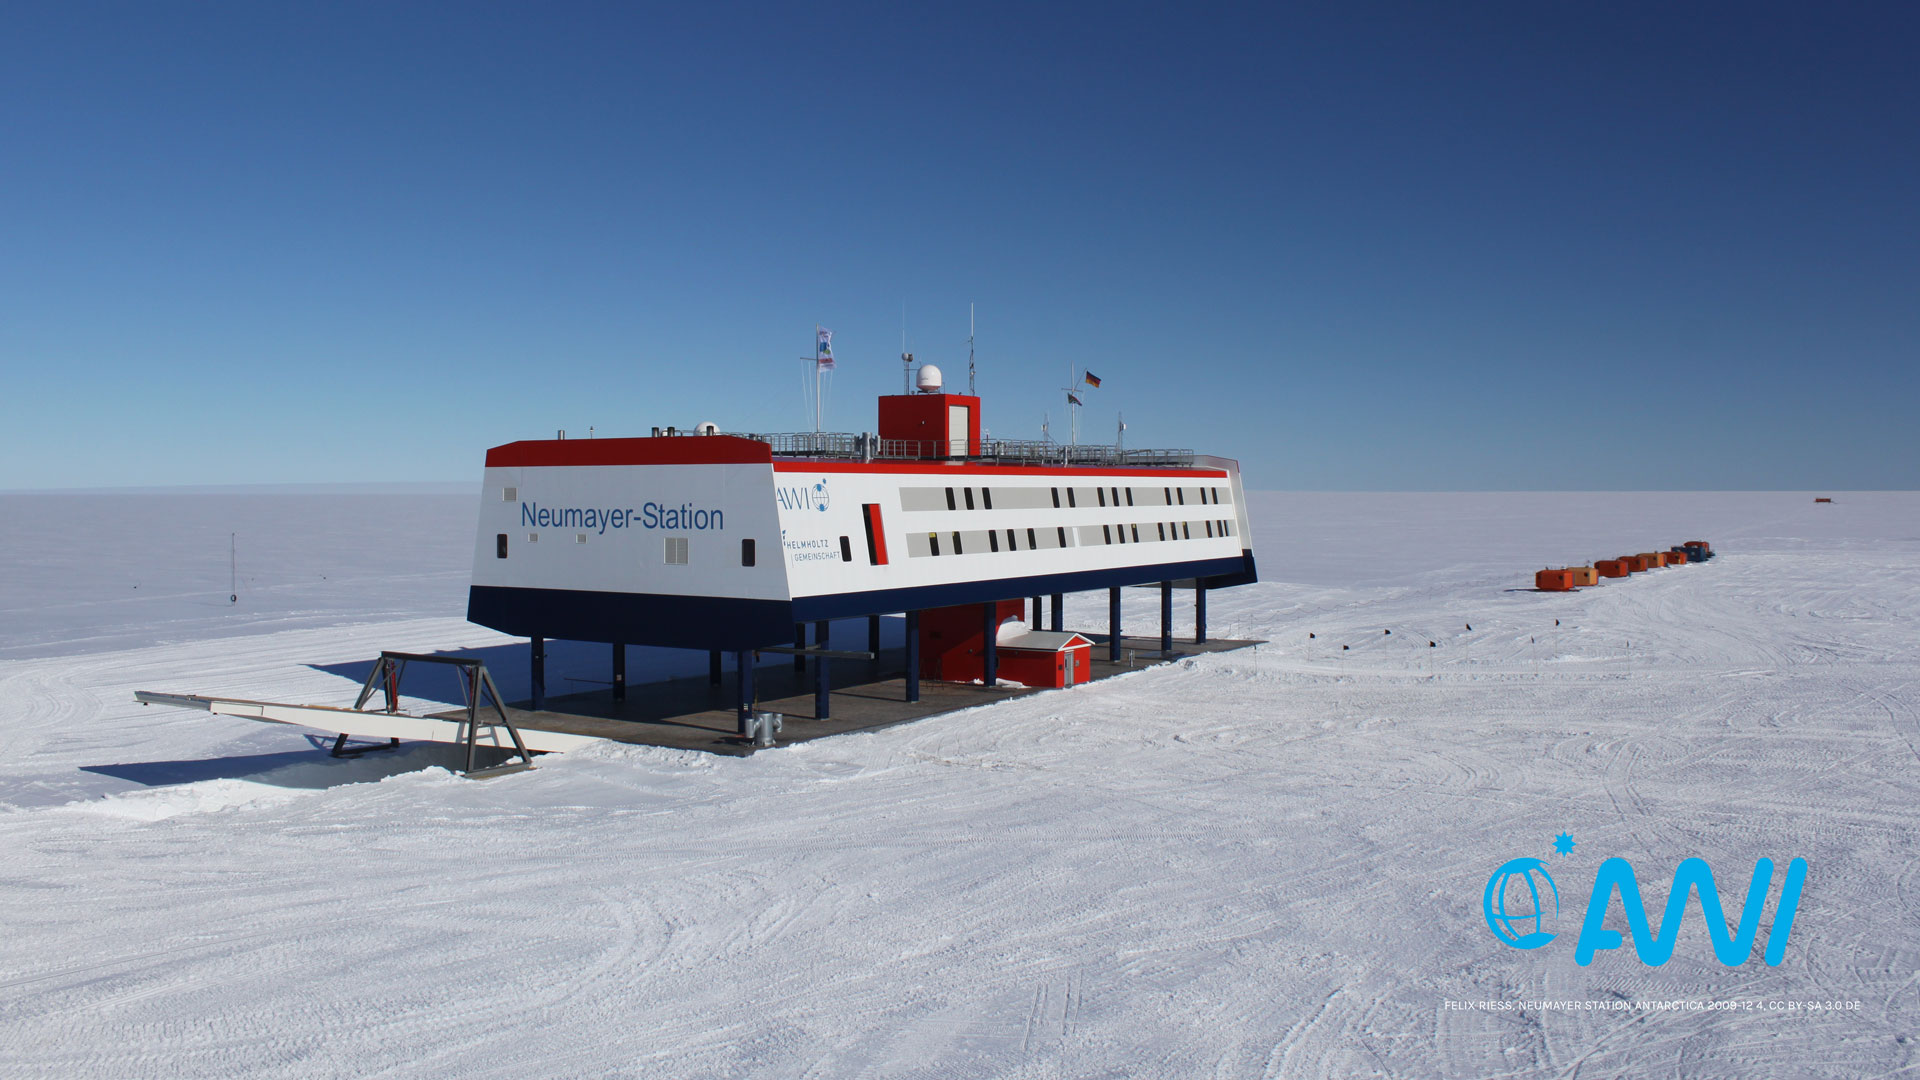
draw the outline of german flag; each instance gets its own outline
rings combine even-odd
[[[1101,379],[1089,371],[1083,373],[1084,380],[1087,385],[1094,388],[1099,388],[1101,384]]]

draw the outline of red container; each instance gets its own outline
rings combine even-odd
[[[920,626],[921,644],[921,676],[926,679],[954,682],[969,682],[984,678],[984,613],[982,605],[968,604],[950,607],[922,610]],[[1000,601],[996,606],[996,624],[1024,618],[1025,601],[1015,599]]]
[[[1622,560],[1598,560],[1593,565],[1599,577],[1614,578],[1626,577],[1629,571]]]
[[[1623,555],[1619,560],[1626,568],[1628,573],[1645,572],[1648,568],[1645,557],[1641,555]]]
[[[1668,552],[1667,557],[1669,565],[1685,565],[1689,560],[1685,552]]]
[[[1544,569],[1536,573],[1536,589],[1542,591],[1571,591],[1574,587],[1572,570],[1566,569]]]

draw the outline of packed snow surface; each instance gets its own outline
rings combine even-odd
[[[0,1076],[1311,1077],[1911,1076],[1919,1027],[1920,495],[1739,494],[1253,495],[1261,584],[1212,596],[1213,634],[1268,639],[1260,648],[1191,658],[1097,684],[737,759],[611,744],[487,782],[460,779],[439,747],[334,761],[321,733],[131,703],[135,688],[343,704],[378,649],[491,648],[511,657],[513,642],[460,621],[473,507],[460,497],[18,496],[0,498]],[[1628,946],[1577,966],[1573,946],[1597,866],[1612,855],[1632,862],[1656,925],[1677,863],[1705,858],[1735,919],[1758,858],[1811,866],[1783,964],[1720,964],[1693,903],[1669,964],[1646,967]],[[1523,855],[1545,859],[1561,893],[1556,942],[1531,952],[1497,942],[1481,912],[1494,868]],[[1723,557],[1562,595],[1530,591],[1534,569],[1709,538]],[[582,678],[598,675],[605,647],[576,647],[553,664]],[[1069,625],[1104,630],[1104,595],[1073,604]],[[1157,594],[1128,596],[1129,630],[1155,626]],[[240,533],[241,601],[228,602],[227,534]],[[652,676],[699,670],[705,658],[659,654]]]

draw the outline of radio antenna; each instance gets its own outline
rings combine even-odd
[[[903,363],[903,394],[913,394],[912,366],[913,358],[907,347],[907,303],[903,298],[902,307],[901,359]]]
[[[969,372],[968,391],[970,397],[976,395],[975,380],[974,347],[974,304],[970,301],[969,310]]]

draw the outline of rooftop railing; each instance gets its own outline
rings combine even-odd
[[[1188,467],[1194,463],[1194,452],[1187,449],[1132,449],[1100,444],[1064,444],[1041,440],[981,440],[979,454],[956,453],[945,440],[906,440],[882,439],[872,434],[799,432],[795,433],[728,433],[769,444],[775,457],[855,461],[907,461],[958,460],[1007,465],[1123,467]]]

